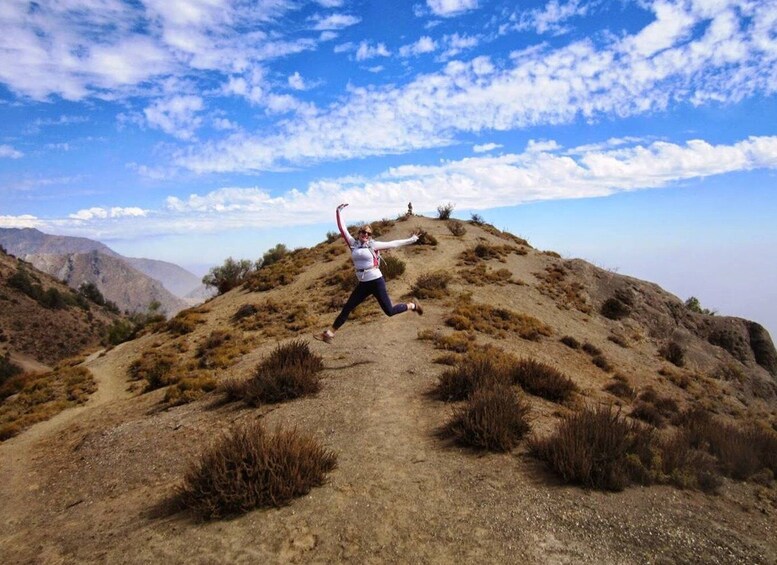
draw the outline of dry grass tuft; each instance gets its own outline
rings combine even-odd
[[[480,388],[493,386],[498,383],[504,384],[508,382],[506,356],[496,354],[495,350],[490,349],[470,352],[460,358],[454,367],[444,371],[430,392],[431,396],[444,401],[458,401],[466,399],[476,390]]]
[[[547,439],[532,438],[529,443],[532,454],[544,461],[566,481],[597,489],[619,491],[632,482],[644,483],[648,478],[647,468],[651,458],[652,432],[634,422],[629,421],[613,408],[607,407],[588,408],[565,417],[554,434]]]
[[[446,222],[446,226],[453,235],[457,237],[461,237],[466,234],[466,228],[462,222],[457,220],[450,220]]]
[[[634,400],[636,397],[636,393],[634,389],[630,384],[628,380],[625,376],[619,374],[615,374],[612,379],[604,388],[604,390],[619,398],[627,400]]]
[[[503,285],[510,283],[523,284],[512,280],[512,274],[509,270],[504,268],[496,270],[490,269],[484,264],[480,263],[469,269],[461,269],[459,273],[463,280],[468,283],[477,286],[482,286],[490,284]]]
[[[431,340],[434,344],[435,348],[458,353],[463,353],[467,352],[475,341],[475,337],[471,334],[466,332],[456,331],[451,334],[446,335],[438,331],[428,330],[423,330],[418,332],[418,339],[423,340]]]
[[[176,370],[178,356],[171,350],[168,349],[164,350],[153,350],[145,353],[138,359],[131,363],[128,369],[128,375],[132,381],[145,380],[147,384],[144,390],[149,391],[164,387],[177,382],[181,377]]]
[[[91,372],[83,366],[70,366],[64,361],[58,368],[49,373],[39,375],[27,374],[18,374],[11,377],[3,384],[3,388],[14,391],[13,396],[4,399],[0,406],[0,442],[9,439],[35,423],[46,420],[69,407],[85,403],[89,397],[97,388]]]
[[[536,360],[525,358],[512,363],[509,369],[509,375],[513,383],[520,385],[525,391],[533,395],[538,396],[557,403],[568,401],[579,389],[575,383],[557,369]]]
[[[685,363],[685,352],[681,345],[674,341],[670,341],[662,346],[659,351],[659,354],[665,359],[678,367],[683,367]]]
[[[562,264],[556,264],[546,267],[544,272],[538,273],[534,273],[540,282],[537,287],[541,293],[553,299],[558,307],[562,309],[568,309],[573,308],[584,313],[590,313],[592,309],[584,287],[579,281],[569,280],[567,276],[568,272]]]
[[[510,245],[494,245],[486,243],[479,243],[473,247],[462,252],[459,257],[459,264],[468,265],[476,265],[482,261],[497,260],[501,262],[505,262],[505,258],[512,253],[523,255],[527,254],[527,250]]]
[[[233,430],[208,449],[186,474],[178,495],[180,503],[206,519],[214,519],[243,514],[256,508],[285,506],[294,498],[309,493],[312,488],[323,484],[327,474],[336,468],[336,455],[331,451],[322,447],[315,439],[299,433],[296,429],[288,430],[277,429],[274,434],[268,434],[259,422],[251,422]]]
[[[631,417],[641,420],[657,428],[661,428],[678,416],[679,410],[678,404],[674,399],[667,397],[658,395],[651,387],[640,393],[634,406],[630,414]]]
[[[184,310],[168,321],[164,327],[169,332],[174,335],[183,335],[188,334],[194,331],[198,325],[205,323],[202,313],[194,310]]]
[[[411,288],[411,294],[420,299],[430,299],[443,298],[449,294],[447,286],[451,279],[451,275],[443,271],[438,271],[419,276]]]
[[[323,361],[320,355],[311,352],[307,343],[302,340],[294,340],[284,344],[278,345],[272,353],[256,367],[254,374],[248,381],[231,381],[221,389],[231,399],[240,398],[253,407],[266,403],[276,403],[318,393],[321,385],[318,374],[323,368]]]
[[[468,331],[473,330],[499,338],[506,338],[512,334],[516,334],[525,339],[535,341],[539,340],[541,336],[552,336],[552,329],[548,326],[532,316],[522,314],[503,308],[498,308],[485,304],[481,304],[467,301],[458,305],[446,320],[446,324],[458,330]]]
[[[489,451],[505,452],[513,449],[530,429],[529,418],[529,403],[523,398],[518,396],[513,389],[503,383],[475,390],[465,406],[456,411],[451,419],[440,431],[440,436],[453,438],[459,444]]]

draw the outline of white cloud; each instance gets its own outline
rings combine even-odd
[[[409,57],[432,52],[437,49],[437,44],[430,36],[424,36],[414,43],[400,47],[399,54],[402,57]]]
[[[542,8],[531,10],[520,15],[518,23],[513,28],[519,30],[531,29],[540,34],[550,33],[554,35],[559,35],[569,31],[566,22],[572,18],[586,16],[591,6],[578,0],[572,0],[562,3],[557,0],[552,0]],[[505,31],[504,25],[501,32]]]
[[[204,107],[202,98],[192,95],[176,96],[166,100],[157,101],[143,111],[148,124],[182,140],[191,140],[202,123],[202,119],[197,115]]]
[[[503,145],[494,143],[486,143],[488,144],[476,145],[473,146],[473,151],[476,153],[480,153],[489,152],[503,147]]]
[[[386,48],[385,44],[379,43],[373,46],[366,41],[362,41],[356,50],[356,61],[362,61],[377,57],[386,57],[390,56],[390,52]]]
[[[240,228],[268,228],[280,225],[293,226],[313,224],[331,220],[332,209],[345,200],[365,219],[385,217],[392,209],[402,213],[409,199],[417,211],[434,211],[441,201],[454,202],[459,209],[487,209],[543,200],[598,197],[620,192],[664,187],[684,180],[757,169],[777,169],[777,136],[750,137],[729,145],[714,145],[703,140],[691,140],[683,144],[656,142],[645,144],[618,143],[618,148],[581,150],[583,146],[564,151],[554,139],[530,143],[524,153],[472,157],[431,166],[408,165],[391,168],[371,178],[322,179],[310,183],[305,190],[292,190],[280,196],[272,196],[270,191],[260,188],[223,188],[201,195],[193,194],[186,198],[168,197],[163,208],[155,211],[136,208],[92,208],[78,211],[64,220],[40,220],[30,216],[0,216],[0,225],[34,224],[38,227],[56,227],[58,233],[70,230],[75,234],[106,237],[213,232],[222,232]]]
[[[36,228],[42,225],[45,222],[32,215],[24,215],[16,216],[0,215],[0,227],[9,228]]]
[[[313,25],[313,29],[319,31],[326,31],[340,30],[357,24],[362,20],[358,17],[345,14],[334,14],[326,16],[316,15],[311,18]]]
[[[109,208],[95,207],[87,209],[83,209],[69,215],[70,219],[81,221],[87,221],[95,219],[111,219],[128,217],[133,218],[143,217],[147,216],[148,211],[142,209],[137,207],[113,207]]]
[[[444,46],[444,51],[441,56],[441,60],[446,60],[456,56],[465,51],[475,48],[481,40],[475,36],[459,35],[457,32],[451,35],[447,35],[442,39],[442,43]]]
[[[305,85],[305,81],[299,73],[300,72],[296,72],[288,77],[288,82],[289,86],[295,90],[305,90],[306,86]]]
[[[478,8],[478,0],[427,0],[427,5],[433,14],[443,17],[447,17],[456,16],[468,11]]]
[[[0,158],[5,158],[18,159],[24,156],[22,152],[17,150],[11,146],[6,144],[2,144],[4,145],[0,145]]]
[[[771,12],[763,4],[738,6],[741,13],[721,1],[702,15],[692,4],[686,10],[702,33],[690,38],[672,21],[664,34],[651,32],[649,42],[641,31],[634,35],[611,38],[603,48],[587,38],[558,48],[542,46],[514,53],[506,64],[483,57],[448,63],[440,72],[418,76],[404,85],[351,89],[341,104],[306,113],[269,132],[230,138],[177,153],[173,163],[196,172],[257,171],[284,165],[356,158],[453,144],[459,132],[508,131],[540,125],[566,124],[580,119],[589,121],[661,111],[675,103],[732,103],[748,96],[777,93],[777,48],[770,47],[761,23]],[[377,53],[378,48],[361,43],[361,58]],[[465,45],[476,39],[452,36],[450,45]],[[667,48],[665,38],[674,38],[675,43]],[[663,24],[665,16],[657,16],[655,21]],[[353,50],[353,43],[339,48]]]

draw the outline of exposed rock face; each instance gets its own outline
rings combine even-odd
[[[29,255],[24,258],[39,269],[56,277],[76,289],[82,284],[89,282],[94,283],[106,299],[116,304],[122,311],[145,312],[153,301],[159,302],[163,310],[170,316],[189,306],[186,302],[178,298],[165,289],[161,283],[132,268],[120,258],[107,255],[97,251],[92,251],[87,253],[60,255]]]

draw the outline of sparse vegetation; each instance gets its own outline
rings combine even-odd
[[[467,265],[476,265],[482,261],[497,260],[501,262],[505,262],[505,258],[512,253],[523,255],[527,253],[524,249],[509,245],[494,245],[486,243],[478,243],[473,247],[462,252],[459,257],[460,264]]]
[[[336,466],[336,454],[324,448],[313,438],[299,433],[296,429],[286,430],[278,429],[272,434],[267,433],[260,423],[254,421],[237,427],[221,438],[202,455],[199,460],[193,463],[186,474],[178,495],[180,503],[204,518],[215,519],[242,514],[257,508],[268,507],[280,507],[289,503],[293,498],[307,494],[312,488],[323,484],[327,473],[331,472]]]
[[[525,339],[536,341],[543,336],[552,336],[552,329],[541,321],[531,316],[519,313],[503,308],[496,308],[489,305],[465,301],[458,305],[446,320],[446,324],[458,330],[475,330],[499,338],[505,338],[511,334],[516,334]]]
[[[443,220],[449,220],[450,217],[455,207],[455,205],[451,203],[444,204],[446,205],[441,205],[437,207],[438,219]]]
[[[659,351],[660,355],[665,359],[678,367],[683,367],[685,363],[685,352],[681,345],[675,341],[670,341],[662,346]]]
[[[33,424],[50,418],[68,407],[84,403],[96,389],[96,384],[90,371],[83,367],[63,364],[51,372],[39,375],[27,374],[17,374],[6,379],[0,387],[0,398],[4,400],[0,404],[0,442],[16,435]]]
[[[632,401],[637,397],[634,389],[630,384],[628,380],[625,376],[619,374],[615,374],[612,379],[604,388],[604,390],[619,398]]]
[[[386,256],[381,258],[381,264],[380,268],[386,281],[392,280],[400,276],[405,272],[406,266],[405,262],[393,256]]]
[[[152,350],[144,354],[138,359],[131,363],[128,369],[128,374],[131,380],[137,381],[142,380],[146,381],[145,391],[149,391],[164,387],[177,382],[182,377],[175,371],[177,356],[172,350]]]
[[[294,340],[284,344],[278,345],[272,353],[256,367],[251,379],[244,381],[231,381],[225,391],[230,399],[239,396],[249,405],[256,406],[267,403],[275,403],[317,393],[320,389],[320,382],[318,374],[323,368],[323,360],[319,355],[311,352],[307,343],[301,340]]]
[[[667,422],[672,420],[677,417],[679,410],[677,402],[673,399],[669,397],[659,395],[654,389],[650,388],[639,394],[630,415],[632,417],[643,421],[657,428],[661,428],[665,426]]]
[[[493,386],[497,383],[508,383],[508,368],[505,363],[505,356],[496,354],[494,349],[484,350],[472,351],[460,358],[454,367],[445,370],[439,377],[437,382],[430,392],[433,397],[445,401],[457,401],[467,399],[476,389]]]
[[[560,339],[561,343],[572,349],[580,349],[581,345],[579,341],[575,338],[571,336],[565,336]]]
[[[508,451],[517,445],[518,443],[530,429],[528,417],[530,408],[527,401],[516,394],[514,390],[505,384],[496,384],[476,389],[463,407],[457,410],[440,432],[443,437],[452,437],[458,443],[480,449],[502,452]]]
[[[684,303],[686,308],[691,311],[701,314],[713,316],[716,314],[716,311],[705,308],[702,308],[701,304],[698,298],[691,296]]]
[[[442,298],[448,295],[449,292],[447,286],[451,279],[451,275],[444,271],[435,271],[437,272],[428,273],[421,275],[412,286],[411,291],[412,295],[420,299],[427,299]]]
[[[485,221],[482,216],[476,213],[471,213],[471,217],[470,221],[474,224],[480,226],[484,225]]]
[[[584,287],[579,281],[573,280],[569,280],[567,269],[561,264],[556,264],[546,267],[544,272],[533,273],[540,281],[537,287],[541,293],[553,299],[559,308],[564,309],[574,308],[586,314],[591,312],[591,307]]]
[[[466,228],[462,222],[457,220],[449,220],[446,224],[447,227],[452,234],[457,237],[461,237],[466,234]]]
[[[525,358],[511,364],[509,374],[512,382],[519,385],[527,392],[554,402],[564,402],[570,399],[579,389],[571,379],[555,368],[533,359]]]
[[[469,284],[477,286],[481,286],[489,284],[502,285],[512,282],[512,274],[509,270],[504,268],[496,270],[489,269],[485,263],[480,263],[469,269],[461,269],[459,272],[463,280]]]
[[[468,351],[476,338],[470,333],[459,331],[446,335],[438,331],[426,330],[419,332],[418,339],[425,340],[431,340],[437,349],[440,349],[460,353],[464,353]]]
[[[610,297],[602,305],[600,311],[602,315],[611,320],[619,320],[629,315],[631,311],[630,307],[616,297]]]
[[[278,243],[278,244],[264,253],[260,263],[262,269],[278,262],[286,256],[289,252],[288,248],[283,243]]]

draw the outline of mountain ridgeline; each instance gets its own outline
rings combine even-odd
[[[84,238],[49,235],[34,229],[0,228],[0,243],[9,253],[27,261],[40,270],[56,277],[75,289],[85,283],[93,283],[106,299],[114,303],[122,311],[145,312],[153,302],[159,303],[162,310],[170,316],[200,301],[187,297],[202,289],[201,281],[195,275],[176,265],[158,260],[123,257],[102,243]]]

